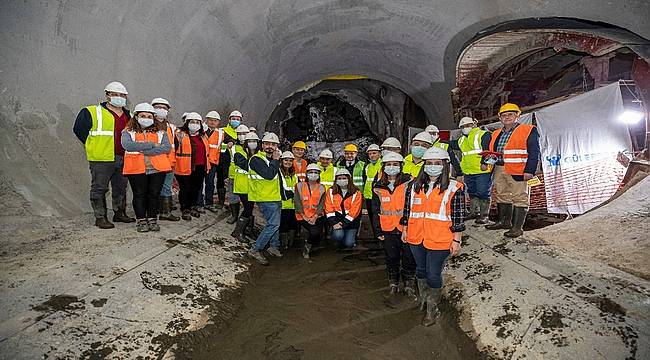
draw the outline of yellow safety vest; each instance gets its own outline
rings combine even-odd
[[[415,179],[419,174],[424,162],[423,160],[420,160],[420,162],[416,164],[413,161],[413,155],[409,153],[404,159],[403,173],[411,175]]]
[[[92,121],[92,125],[85,143],[86,156],[88,161],[110,162],[115,160],[114,143],[114,131],[115,119],[113,115],[109,110],[98,104],[85,107],[90,113]]]
[[[249,188],[248,171],[234,165],[234,174],[233,193],[238,194],[248,194]],[[232,159],[231,164],[234,164],[234,156],[237,152],[245,157],[248,161],[248,156],[241,145],[235,145],[232,149]]]
[[[290,191],[294,192],[294,196],[296,196],[295,191],[295,186],[298,181],[297,174],[292,175],[287,177],[282,176],[281,180],[282,182],[282,186],[285,192]],[[286,200],[282,200],[282,209],[295,209],[294,200],[293,197]]]
[[[272,180],[268,180],[265,179],[256,173],[250,166],[251,161],[254,157],[258,157],[263,160],[264,160],[267,165],[271,162],[267,158],[265,152],[261,151],[252,156],[249,161],[249,170],[248,174],[249,184],[248,200],[255,202],[278,202],[282,201],[280,191],[279,176],[277,173]]]
[[[320,178],[320,182],[326,189],[326,190],[334,184],[335,173],[335,169],[334,165],[330,164],[328,168],[324,169],[320,163],[320,162],[317,163],[321,171]]]
[[[381,169],[382,165],[382,160],[380,157],[375,164],[370,162],[366,167],[365,171],[366,175],[366,180],[363,189],[363,194],[365,199],[372,199],[373,195],[372,189],[372,185],[375,177]]]
[[[458,145],[462,154],[462,158],[460,164],[463,174],[468,175],[487,173],[490,171],[486,170],[481,170],[481,158],[482,160],[481,151],[482,153],[481,138],[487,132],[477,127],[472,129],[467,136],[461,136],[458,140]]]

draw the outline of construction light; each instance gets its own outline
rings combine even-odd
[[[624,123],[629,124],[633,124],[637,123],[643,119],[645,114],[641,112],[636,110],[626,110],[621,114],[619,115],[618,120]]]

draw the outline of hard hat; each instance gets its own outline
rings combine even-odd
[[[432,135],[425,131],[417,134],[415,136],[412,140],[413,141],[418,140],[416,141],[421,141],[426,142],[430,144],[433,144],[434,142]]]
[[[351,176],[351,174],[347,169],[343,168],[337,168],[335,176],[345,175],[350,176]]]
[[[170,108],[171,108],[171,106],[169,102],[166,99],[158,97],[159,98],[154,98],[151,102],[151,104],[152,106],[157,104],[161,104],[165,105]]]
[[[315,163],[311,163],[306,167],[306,171],[316,171],[321,172],[321,171],[320,167],[316,164]]]
[[[281,159],[295,159],[295,157],[291,151],[284,151],[281,156]]]
[[[240,124],[235,130],[236,133],[247,133],[249,132],[249,128],[245,125],[244,124]]]
[[[328,149],[325,149],[320,152],[319,157],[320,158],[332,159],[333,157],[333,156],[332,152]]]
[[[395,152],[391,151],[387,151],[384,155],[382,159],[382,162],[386,163],[387,162],[395,161],[399,162],[403,162],[404,160],[403,156]]]
[[[113,92],[128,95],[128,93],[125,86],[121,83],[116,81],[108,83],[105,88],[105,92]]]
[[[237,111],[239,110],[235,110],[230,113],[229,118],[234,116],[243,117],[241,112]]]
[[[344,151],[354,152],[358,152],[358,149],[356,145],[354,144],[348,144],[344,147]]]
[[[306,150],[307,148],[306,143],[302,141],[296,141],[293,145],[292,147]]]
[[[257,129],[255,127],[251,127],[250,126],[249,131],[253,132],[257,132]]]
[[[367,148],[366,152],[375,151],[381,151],[381,148],[376,144],[372,144]]]
[[[473,118],[469,117],[464,117],[460,120],[459,124],[459,128],[469,124],[475,124],[476,122]]]
[[[505,112],[516,112],[517,114],[521,114],[521,111],[518,105],[511,103],[507,103],[503,105],[500,108],[498,113],[499,115]]]
[[[144,112],[148,112],[154,114],[155,114],[155,109],[151,104],[147,103],[140,103],[136,105],[134,109],[134,113]]]
[[[187,120],[197,120],[202,121],[202,119],[201,115],[196,112],[188,112],[185,118]]]
[[[433,146],[428,149],[427,149],[422,158],[422,160],[435,160],[437,159],[450,161],[449,153],[445,150],[441,148],[434,146]]]
[[[245,137],[245,141],[252,140],[260,141],[258,140],[260,140],[258,135],[256,133],[252,132],[248,132],[248,133]],[[241,124],[240,127],[242,126]]]
[[[211,111],[207,113],[205,117],[207,118],[211,118],[221,120],[220,114],[216,111]]]
[[[433,125],[428,125],[425,129],[425,131],[429,133],[434,132],[439,132],[439,130],[437,126]]]
[[[399,140],[397,138],[393,137],[388,137],[390,138],[385,139],[381,146],[383,148],[387,147],[392,148],[401,148],[401,144]]]
[[[185,119],[189,113],[185,112],[184,112],[181,117],[183,119]]]
[[[280,142],[278,137],[275,133],[269,132],[265,134],[262,139],[262,142],[266,142],[279,144]]]

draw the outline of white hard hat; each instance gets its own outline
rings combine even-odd
[[[259,138],[257,134],[253,132],[249,132],[245,137],[245,141],[251,140],[255,140],[259,141]],[[241,125],[240,126],[241,128]]]
[[[281,156],[281,159],[295,159],[295,157],[291,151],[284,151]]]
[[[159,98],[154,98],[151,102],[151,104],[152,106],[158,104],[162,104],[167,106],[171,108],[171,107],[170,103],[166,99],[158,97]]]
[[[367,148],[366,152],[373,151],[381,151],[381,148],[376,144],[372,144]]]
[[[316,164],[315,163],[311,163],[306,167],[306,171],[316,171],[321,172],[321,171],[320,167]]]
[[[476,122],[473,118],[469,117],[464,117],[460,120],[459,125],[459,127],[462,127],[469,124],[475,124]]]
[[[335,176],[344,175],[351,176],[351,174],[347,169],[343,168],[338,168],[336,171]]]
[[[386,148],[384,147],[395,148],[401,148],[401,144],[399,140],[397,138],[393,137],[389,137],[382,143],[381,147]]]
[[[187,120],[198,120],[202,121],[202,118],[200,114],[196,112],[188,112],[185,118]]]
[[[220,114],[216,111],[211,111],[207,113],[205,117],[207,118],[211,118],[221,120]]]
[[[395,161],[399,162],[403,162],[404,160],[403,156],[395,152],[391,151],[388,151],[383,155],[382,162],[386,163],[387,162]]]
[[[188,112],[184,112],[181,117],[183,119],[185,119],[189,113]]]
[[[250,126],[249,131],[254,132],[258,131],[257,130],[255,127],[251,127]]]
[[[280,142],[278,137],[275,133],[269,132],[268,132],[263,136],[262,141],[262,142],[266,142],[279,144]]]
[[[428,160],[443,159],[448,161],[450,160],[449,153],[445,150],[441,148],[434,146],[433,146],[428,149],[427,149],[422,158],[422,160]]]
[[[433,125],[428,125],[425,129],[425,131],[429,133],[434,132],[439,132],[439,130],[437,126]]]
[[[108,83],[105,88],[105,92],[113,92],[128,95],[128,93],[125,86],[121,83],[116,81]]]
[[[244,124],[240,124],[235,130],[236,133],[247,133],[249,132],[249,128],[245,125]]]
[[[332,152],[328,149],[325,149],[321,151],[319,155],[320,158],[332,159],[333,157],[333,156]]]
[[[237,110],[235,110],[230,113],[229,117],[237,116],[239,117],[243,117],[241,112]]]
[[[148,112],[154,114],[155,114],[155,109],[151,104],[147,103],[140,103],[136,105],[134,109],[134,113],[144,112]]]
[[[426,143],[432,144],[434,143],[434,139],[433,139],[432,135],[425,131],[417,134],[415,136],[412,140],[413,142],[414,140],[428,142]]]

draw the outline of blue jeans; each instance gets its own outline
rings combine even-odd
[[[348,248],[354,247],[356,242],[356,236],[358,229],[333,229],[331,235],[332,240],[338,243],[342,243],[342,245]]]
[[[160,195],[162,197],[171,197],[172,195],[172,187],[174,175],[173,171],[171,171],[166,174]]]
[[[442,272],[446,260],[450,254],[450,250],[427,250],[422,244],[418,245],[414,245],[410,244],[411,250],[416,263],[416,278],[421,279],[426,279],[428,286],[435,289],[442,288],[443,284]]]
[[[464,175],[464,182],[467,188],[467,192],[471,198],[476,198],[484,200],[490,199],[491,195],[492,181],[492,173],[486,173],[482,174]]]
[[[266,225],[260,233],[255,244],[255,250],[260,251],[264,250],[270,242],[270,247],[279,249],[281,245],[279,239],[279,230],[281,218],[281,201],[277,202],[258,202],[257,204],[266,221]]]

